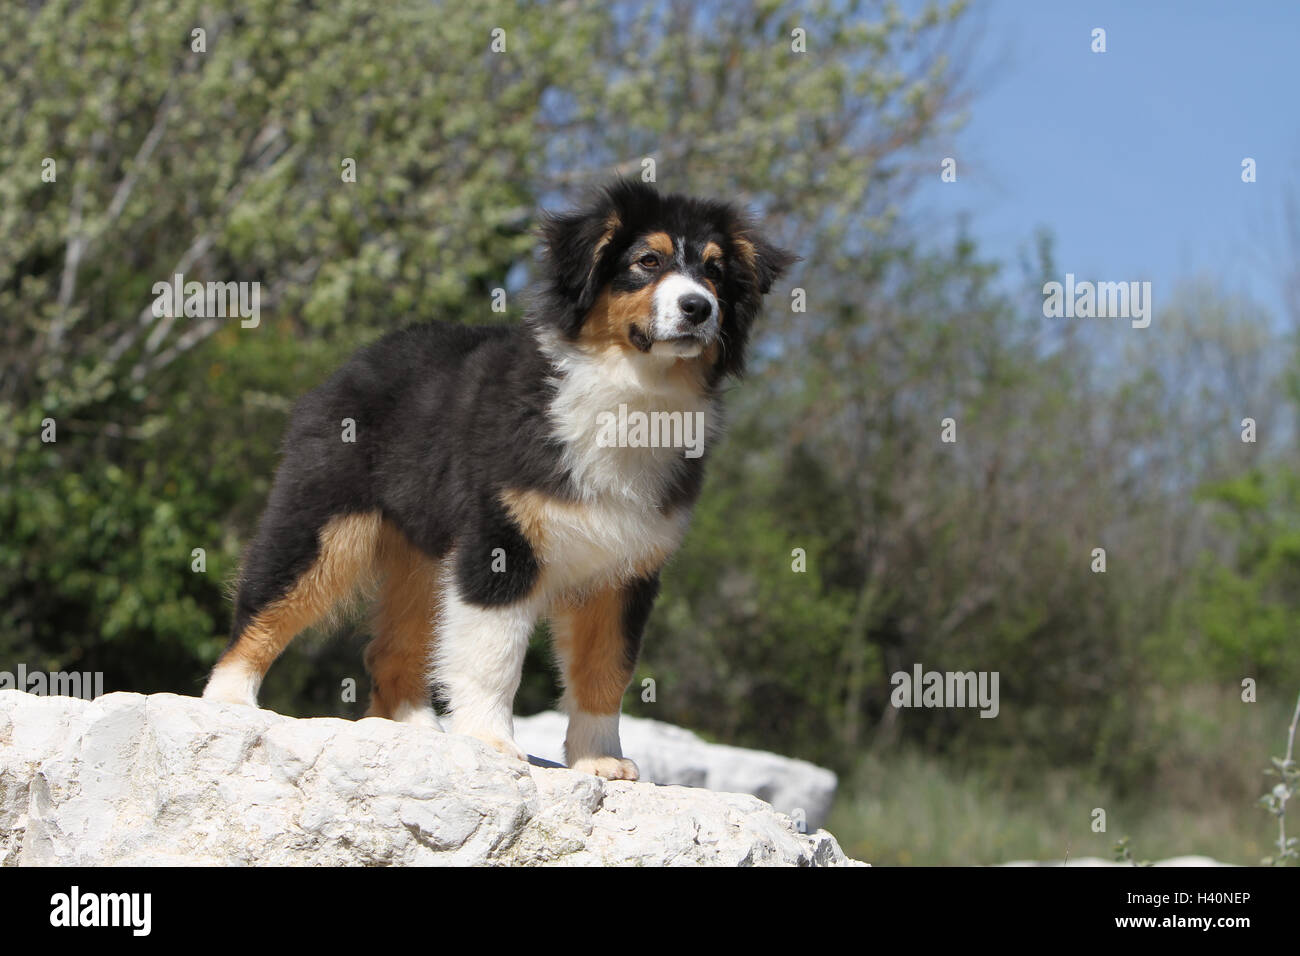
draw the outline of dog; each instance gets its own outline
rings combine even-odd
[[[451,732],[475,736],[506,755],[528,760],[513,739],[512,707],[531,633],[540,617],[549,621],[568,720],[564,754],[569,767],[610,779],[637,779],[637,766],[622,755],[618,728],[621,699],[631,680],[662,567],[681,542],[702,483],[705,455],[660,442],[610,440],[612,416],[659,416],[703,423],[707,445],[719,434],[721,386],[743,370],[746,343],[764,297],[797,257],[766,240],[747,213],[730,203],[660,193],[651,185],[623,179],[596,191],[580,209],[541,217],[541,279],[531,292],[523,324],[471,326],[429,322],[389,334],[355,354],[347,364],[295,406],[270,496],[239,576],[231,641],[205,684],[204,698],[253,706],[267,669],[297,633],[317,622],[367,580],[376,595],[375,635],[364,656],[373,684],[368,714],[442,729],[431,703],[435,690],[446,704]]]

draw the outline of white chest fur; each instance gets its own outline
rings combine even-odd
[[[637,355],[613,348],[594,356],[572,347],[554,346],[547,350],[555,368],[556,394],[549,411],[554,435],[564,447],[563,463],[572,476],[572,492],[582,500],[622,500],[648,508],[658,507],[665,489],[703,448],[717,438],[721,430],[720,407],[683,375],[673,373],[673,357]]]
[[[554,435],[563,445],[562,463],[569,473],[573,504],[534,496],[525,505],[537,532],[535,548],[553,587],[572,587],[609,576],[622,579],[656,569],[680,544],[689,520],[689,508],[678,508],[665,515],[660,507],[670,486],[721,430],[720,407],[685,376],[673,373],[673,358],[635,355],[614,348],[595,355],[552,341],[543,346],[555,369],[555,397],[549,410]]]
[[[689,522],[690,510],[683,507],[665,515],[656,510],[647,511],[625,501],[602,501],[580,504],[534,499],[529,512],[536,522],[534,545],[542,571],[542,580],[546,591],[553,593],[595,585],[620,583],[655,571],[680,544]]]

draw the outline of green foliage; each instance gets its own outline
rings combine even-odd
[[[1136,859],[1133,855],[1130,839],[1127,835],[1119,839],[1115,844],[1113,848],[1113,852],[1115,861],[1125,863],[1134,866],[1144,867],[1152,865],[1150,861]]]
[[[110,688],[191,691],[222,645],[229,610],[224,593],[267,490],[289,406],[361,342],[422,317],[486,321],[490,291],[529,266],[533,212],[560,188],[597,182],[644,151],[658,160],[667,186],[746,195],[764,206],[775,226],[817,225],[818,210],[833,211],[840,229],[878,229],[890,207],[879,200],[900,148],[918,139],[948,107],[945,73],[936,61],[915,72],[903,68],[951,17],[930,11],[911,21],[890,8],[852,4],[807,15],[780,3],[735,7],[722,31],[703,9],[686,17],[590,2],[485,4],[242,2],[215,9],[196,1],[121,4],[54,0],[28,6],[0,45],[0,134],[7,173],[0,181],[0,312],[6,319],[0,365],[0,607],[0,655],[36,666],[102,668]],[[154,285],[180,271],[188,281],[260,282],[262,324],[247,330],[233,320],[164,319],[150,313]],[[266,702],[289,711],[339,710],[337,665],[309,684],[300,657],[333,657],[310,643],[272,674]],[[796,20],[813,34],[817,57],[793,55],[788,36]],[[46,418],[56,421],[58,441],[38,440]],[[206,550],[206,572],[191,570],[194,548]],[[489,48],[496,29],[504,29],[505,51]],[[356,160],[356,182],[343,181],[346,160]]]
[[[1216,528],[1228,545],[1226,558],[1208,552],[1198,568],[1198,587],[1191,591],[1180,613],[1189,633],[1197,635],[1198,660],[1219,672],[1249,676],[1286,688],[1300,670],[1300,644],[1294,638],[1300,631],[1300,472],[1277,469],[1267,474],[1257,469],[1235,478],[1206,486],[1204,499],[1218,505]]]
[[[438,9],[426,3],[332,5],[328,13],[302,4],[251,1],[216,13],[201,3],[45,3],[0,45],[0,137],[10,148],[0,189],[0,314],[10,317],[0,375],[3,486],[0,490],[0,652],[33,666],[102,668],[110,687],[190,691],[221,646],[229,617],[223,592],[265,494],[291,400],[319,381],[357,345],[416,316],[486,318],[485,295],[532,246],[527,232],[538,103],[555,70],[570,70],[569,48],[538,41],[555,31],[543,9],[504,3]],[[151,315],[152,286],[180,271],[188,280],[260,282],[263,323],[247,330],[234,319],[166,319]],[[528,56],[486,56],[490,27],[505,22]],[[206,28],[206,53],[190,49],[194,27]],[[191,571],[191,550],[207,550],[206,572]],[[41,443],[41,421],[57,423],[57,442]],[[342,181],[347,157],[357,163],[356,183]],[[55,181],[42,181],[44,158],[54,159]],[[568,43],[591,39],[584,27],[573,25]],[[484,122],[484,103],[499,111],[498,122]]]

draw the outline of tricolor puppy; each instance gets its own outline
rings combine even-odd
[[[621,698],[631,679],[662,566],[680,544],[701,485],[704,456],[662,441],[609,441],[611,415],[657,422],[703,421],[707,437],[718,432],[720,384],[741,371],[747,337],[764,295],[795,257],[765,241],[745,214],[727,203],[664,194],[639,183],[616,182],[582,210],[545,218],[543,272],[523,325],[467,327],[433,322],[392,333],[358,352],[339,372],[296,405],[266,511],[245,559],[236,601],[232,640],[210,677],[204,697],[254,706],[263,675],[290,640],[364,583],[372,582],[376,599],[375,637],[364,656],[373,682],[369,714],[439,728],[430,700],[435,689],[445,701],[452,731],[480,738],[506,754],[527,759],[513,741],[512,708],[528,640],[540,616],[551,624],[569,721],[565,745],[569,766],[609,778],[636,779],[636,766],[621,753],[618,728]]]

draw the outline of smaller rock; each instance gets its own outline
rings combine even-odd
[[[777,810],[798,819],[800,812],[809,833],[825,824],[836,791],[837,777],[832,771],[804,761],[764,751],[710,743],[690,731],[668,723],[623,715],[619,724],[623,753],[638,765],[641,780],[660,784],[702,788],[721,792],[751,794],[772,805]],[[552,710],[532,716],[515,719],[516,741],[531,755],[561,764],[564,760],[563,745],[568,717]]]

